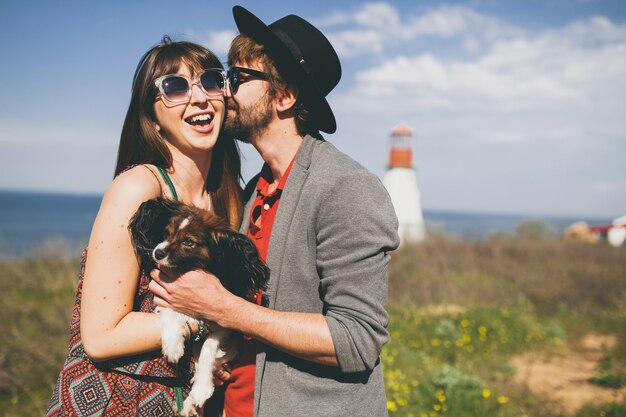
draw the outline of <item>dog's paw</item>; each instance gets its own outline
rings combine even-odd
[[[162,334],[162,352],[169,362],[173,363],[177,363],[184,354],[185,345],[184,344],[184,338],[165,334]]]
[[[213,384],[210,380],[205,384],[201,384],[195,383],[192,388],[186,401],[189,401],[197,407],[202,407],[207,400],[213,395],[215,389]]]
[[[191,401],[191,397],[189,397],[183,402],[183,407],[180,413],[181,417],[195,417],[199,416],[198,412],[198,408],[194,405],[192,399]]]

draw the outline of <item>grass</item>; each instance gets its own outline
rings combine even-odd
[[[511,395],[503,382],[508,381],[514,373],[513,369],[506,365],[506,359],[513,354],[560,343],[560,330],[539,321],[530,303],[524,300],[519,300],[508,307],[496,308],[474,308],[462,313],[448,313],[433,315],[426,311],[402,309],[391,309],[392,319],[390,329],[392,340],[382,354],[388,398],[388,407],[392,414],[420,416],[480,417],[484,416],[505,417],[522,415],[519,405],[511,400]]]
[[[619,340],[615,348],[605,348],[594,383],[622,387],[626,368],[626,249],[599,245],[573,244],[551,239],[526,239],[498,238],[474,242],[436,237],[417,245],[407,245],[394,253],[390,264],[389,301],[391,341],[384,348],[382,358],[390,416],[439,417],[589,417],[593,416],[626,417],[626,406],[620,402],[586,406],[569,416],[547,397],[539,396],[512,382],[516,371],[508,362],[512,356],[526,351],[549,352],[576,345],[576,341],[589,332],[615,334]],[[0,261],[0,330],[4,336],[0,348],[0,416],[41,416],[45,411],[55,380],[66,354],[68,329],[78,270],[78,259],[69,259],[48,249],[28,259]]]
[[[626,386],[626,373],[616,374],[609,373],[607,374],[590,378],[589,382],[601,386],[611,388],[621,388]]]
[[[623,248],[562,242],[555,239],[526,239],[498,238],[477,242],[436,237],[418,245],[407,245],[394,254],[390,269],[389,298],[392,340],[382,352],[390,415],[395,416],[438,417],[526,416],[559,417],[568,415],[548,397],[542,398],[513,383],[514,369],[508,365],[510,358],[517,353],[533,351],[547,352],[560,350],[566,343],[575,346],[577,339],[590,332],[611,333],[618,337],[619,343],[611,350],[605,349],[604,369],[599,369],[596,383],[616,384],[614,376],[623,375],[626,359],[624,344],[626,337],[626,252]],[[575,417],[621,415],[621,403],[603,406],[589,406]]]
[[[617,403],[608,403],[600,406],[592,405],[584,407],[576,413],[575,417],[626,417],[626,405]]]
[[[3,335],[3,340],[0,344],[0,415],[4,417],[21,416],[40,416],[45,413],[53,386],[66,354],[68,339],[70,313],[75,291],[76,278],[78,270],[78,260],[65,259],[53,253],[43,253],[32,259],[11,261],[0,261],[0,295],[2,307],[0,311],[0,330]]]

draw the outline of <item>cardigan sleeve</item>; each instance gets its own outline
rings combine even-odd
[[[386,329],[389,319],[386,309],[388,252],[394,250],[399,244],[397,219],[389,196],[378,178],[364,170],[357,170],[346,176],[339,177],[332,186],[318,211],[316,225],[317,267],[321,282],[320,286],[324,307],[324,314],[332,336],[340,369],[344,373],[362,372],[373,369],[377,363],[382,347],[388,340],[389,336]]]

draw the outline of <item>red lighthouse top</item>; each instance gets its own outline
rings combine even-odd
[[[407,126],[403,124],[399,124],[391,131],[391,146],[389,160],[389,168],[412,168],[412,152],[411,145],[413,131]]]

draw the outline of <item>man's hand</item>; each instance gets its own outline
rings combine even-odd
[[[233,295],[224,288],[216,276],[204,271],[193,271],[177,276],[171,271],[154,269],[150,274],[153,279],[149,285],[149,290],[155,294],[154,301],[157,306],[169,308],[192,317],[201,318],[219,323],[223,310],[223,302]]]

